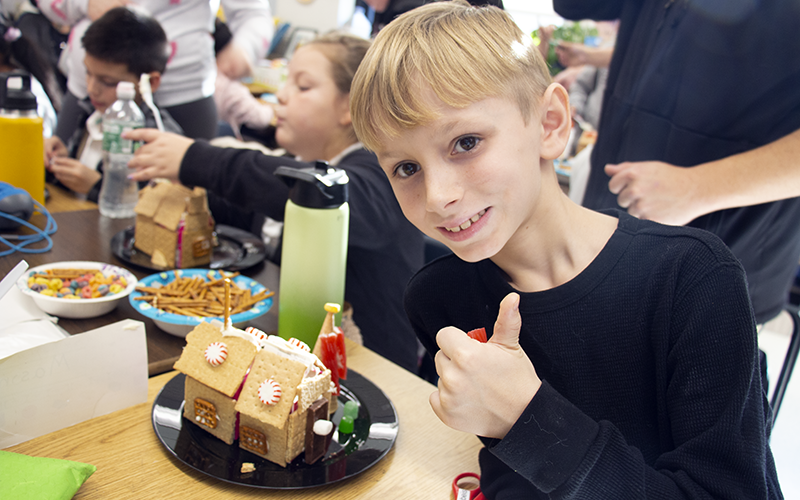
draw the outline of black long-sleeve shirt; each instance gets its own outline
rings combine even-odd
[[[345,299],[353,306],[353,320],[361,330],[365,346],[410,371],[417,373],[417,343],[402,306],[403,291],[409,279],[423,265],[424,247],[422,234],[405,219],[388,182],[373,153],[359,149],[344,156],[337,166],[347,172],[349,179],[350,222],[345,290]],[[203,141],[196,141],[188,150],[181,164],[180,180],[183,184],[203,187],[230,202],[280,221],[284,219],[284,210],[289,194],[288,186],[273,173],[280,166],[303,168],[310,165],[283,157],[272,157],[253,150],[214,147]]]
[[[742,267],[719,239],[702,230],[664,226],[613,211],[620,218],[618,228],[596,259],[580,274],[561,286],[535,293],[520,293],[521,345],[544,383],[503,440],[485,440],[480,456],[482,490],[489,499],[645,499],[782,499],[768,440],[770,409],[761,385],[755,325]],[[406,307],[417,335],[432,355],[438,350],[434,337],[440,328],[452,325],[465,331],[484,326],[491,335],[502,298],[513,290],[503,272],[489,260],[471,264],[449,255],[426,266],[411,280],[405,297]]]

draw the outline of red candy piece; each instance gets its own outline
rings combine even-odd
[[[337,327],[335,327],[335,332],[327,334],[320,335],[317,342],[320,347],[320,359],[325,366],[331,371],[331,379],[336,388],[336,396],[340,391],[340,379],[346,379],[347,368],[346,365],[346,355],[344,339],[344,333]]]
[[[481,328],[475,329],[468,332],[467,333],[468,336],[483,343],[487,342],[487,336],[485,328]]]
[[[336,332],[335,345],[335,352],[337,361],[336,365],[338,369],[338,375],[339,379],[346,379],[347,373],[346,354],[345,339],[343,331],[338,327],[334,327],[334,331]]]

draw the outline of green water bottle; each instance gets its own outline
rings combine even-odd
[[[283,339],[296,338],[304,342],[313,350],[326,314],[324,304],[330,302],[344,304],[345,279],[349,224],[348,186],[349,180],[345,171],[330,167],[324,162],[317,162],[314,167],[302,169],[279,167],[275,173],[291,188],[285,211],[281,254],[278,333]]]

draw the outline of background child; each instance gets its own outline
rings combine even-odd
[[[106,109],[116,101],[116,85],[122,81],[133,82],[137,88],[137,101],[144,114],[147,126],[156,126],[155,117],[147,106],[143,106],[138,91],[138,83],[142,74],[148,74],[153,92],[160,84],[161,75],[165,68],[168,55],[167,39],[163,30],[155,19],[131,8],[119,7],[110,10],[88,28],[82,39],[86,51],[85,62],[89,96],[79,103],[83,113],[78,116],[73,137],[65,144],[55,135],[45,141],[45,165],[49,173],[48,180],[55,180],[72,191],[85,196],[92,201],[97,201],[102,179],[102,116]],[[180,128],[165,111],[161,110],[162,121],[165,129],[181,133]]]
[[[641,221],[623,212],[594,213],[575,204],[560,190],[552,163],[564,150],[571,124],[567,93],[562,86],[552,83],[539,52],[506,14],[495,8],[472,8],[460,0],[426,5],[397,18],[380,32],[353,81],[351,111],[359,139],[376,153],[406,216],[424,233],[446,244],[456,254],[432,262],[414,277],[406,290],[406,307],[416,334],[435,358],[440,380],[430,402],[446,425],[482,436],[485,446],[480,455],[482,492],[489,498],[781,498],[768,441],[768,407],[759,376],[755,326],[742,267],[718,238],[707,232]],[[487,343],[476,342],[463,332],[485,326],[491,337]]]
[[[146,142],[128,165],[139,170],[134,176],[137,181],[161,177],[177,180],[186,185],[203,187],[230,202],[280,221],[288,198],[288,187],[273,173],[278,166],[309,167],[302,160],[312,161],[322,159],[346,171],[349,179],[350,226],[344,299],[352,304],[354,322],[360,329],[366,346],[412,372],[417,372],[417,343],[402,307],[403,290],[409,279],[422,265],[424,252],[422,236],[403,216],[374,154],[364,150],[354,134],[349,108],[349,94],[352,78],[369,45],[368,41],[349,35],[332,33],[318,38],[300,47],[291,58],[286,84],[277,94],[278,104],[275,109],[277,120],[275,136],[278,144],[296,156],[297,160],[265,155],[258,151],[214,147],[205,142],[146,129],[131,132],[125,137]],[[220,220],[212,205],[215,220]]]

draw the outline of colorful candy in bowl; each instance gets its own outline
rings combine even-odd
[[[46,313],[65,318],[89,318],[106,314],[112,310],[135,289],[138,279],[127,269],[100,262],[82,261],[66,261],[36,267],[25,273],[17,282],[18,289],[33,299],[37,306]]]

